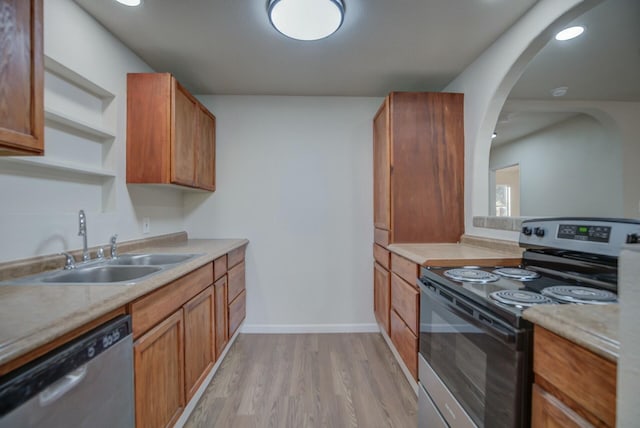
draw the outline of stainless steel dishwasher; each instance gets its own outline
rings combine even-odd
[[[121,316],[56,349],[18,370],[0,378],[0,428],[11,427],[46,427],[59,428],[92,427],[134,427],[133,351],[130,316]]]

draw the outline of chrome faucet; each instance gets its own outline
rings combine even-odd
[[[61,255],[65,256],[66,259],[64,269],[66,270],[75,269],[76,267],[74,258],[70,253],[66,252],[62,252]]]
[[[110,243],[111,245],[110,250],[111,258],[117,258],[117,245],[116,240],[118,235],[116,234],[114,234],[110,239]]]
[[[90,261],[90,254],[88,249],[87,240],[86,217],[84,210],[79,210],[79,230],[78,235],[83,237],[83,250],[82,261]]]

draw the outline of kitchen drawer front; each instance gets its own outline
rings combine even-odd
[[[390,310],[391,339],[402,359],[415,380],[417,380],[417,376],[418,368],[417,364],[418,348],[418,339],[394,310]]]
[[[384,247],[388,246],[390,241],[390,231],[386,230],[375,228],[374,233],[374,242]]]
[[[390,271],[390,252],[384,248],[379,245],[375,244],[373,246],[374,260],[386,269]]]
[[[217,280],[227,273],[227,255],[218,258],[214,260],[214,280]]]
[[[532,428],[560,427],[567,428],[579,428],[593,426],[579,415],[551,394],[534,383],[532,391],[532,419],[531,424]]]
[[[134,339],[157,324],[172,313],[182,307],[182,305],[213,283],[213,268],[211,262],[200,268],[145,296],[133,302],[130,309],[132,320],[132,326]]]
[[[243,262],[235,266],[228,271],[228,299],[231,303],[245,288],[245,263]]]
[[[229,304],[229,338],[231,338],[241,323],[245,319],[246,313],[246,291],[242,291],[238,297]]]
[[[413,287],[417,289],[416,281],[419,275],[419,266],[415,263],[400,256],[394,253],[391,253],[391,270],[406,281]]]
[[[391,276],[391,306],[404,321],[414,334],[416,337],[418,333],[419,307],[419,292],[415,288],[408,284],[401,278],[394,273]]]
[[[546,389],[546,384],[551,385],[555,391],[567,396],[571,400],[610,427],[615,426],[616,406],[617,366],[611,362],[574,343],[538,326],[535,326],[534,339],[534,368],[536,383],[540,383]]]
[[[245,248],[247,248],[243,246],[243,247],[238,248],[228,253],[228,263],[227,265],[229,269],[230,269],[243,261],[244,261],[245,253]]]

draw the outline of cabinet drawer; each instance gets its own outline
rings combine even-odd
[[[534,341],[534,368],[536,383],[551,385],[553,389],[568,397],[572,401],[589,412],[598,419],[611,427],[615,426],[616,404],[617,366],[611,362],[574,343],[538,326],[535,326]]]
[[[231,303],[245,288],[245,263],[243,262],[233,267],[228,272],[228,299]]]
[[[401,278],[394,273],[391,276],[391,306],[404,321],[414,334],[417,335],[418,331],[419,309],[419,293],[415,288],[408,284]]]
[[[390,238],[389,239],[390,231],[386,230],[375,228],[374,233],[374,242],[384,247],[388,246]]]
[[[135,301],[131,305],[132,326],[134,339],[180,308],[183,304],[213,283],[213,271],[212,264],[208,263],[200,268],[145,296]]]
[[[392,272],[396,274],[402,278],[409,283],[413,287],[417,289],[416,281],[418,277],[419,273],[419,266],[415,263],[400,256],[394,253],[391,253],[391,268]]]
[[[393,309],[390,311],[391,339],[402,359],[413,377],[417,380],[417,367],[418,345],[418,339]]]
[[[228,253],[228,261],[227,265],[229,269],[230,269],[238,264],[244,260],[245,254],[245,246],[238,248]]]
[[[377,262],[386,269],[389,270],[390,268],[390,252],[381,246],[374,243],[373,248],[374,258],[376,262]]]
[[[579,428],[593,426],[555,397],[534,383],[532,390],[532,419],[531,424],[532,428],[560,427],[567,428]]]
[[[231,338],[241,323],[245,319],[246,313],[246,291],[242,291],[238,297],[229,304],[229,338]]]
[[[227,273],[227,255],[218,258],[214,260],[214,280],[217,280],[225,274]]]

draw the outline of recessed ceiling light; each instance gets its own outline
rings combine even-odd
[[[580,35],[585,31],[584,27],[580,26],[573,26],[575,27],[570,27],[563,30],[558,33],[555,37],[556,40],[563,41],[569,40],[579,36]]]
[[[130,6],[137,6],[141,5],[142,1],[143,0],[115,0],[119,3],[123,5]]]
[[[562,86],[553,89],[550,91],[552,96],[557,97],[561,97],[567,94],[568,88],[567,86]]]
[[[288,37],[299,40],[310,41],[325,38],[337,31],[343,21],[345,8],[342,0],[270,0],[268,6],[268,15],[273,26],[281,33]]]

